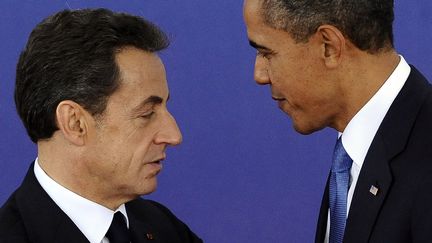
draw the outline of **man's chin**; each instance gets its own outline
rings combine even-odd
[[[157,187],[157,181],[156,177],[155,177],[150,180],[145,180],[145,185],[143,185],[143,187],[138,190],[139,196],[148,195],[156,191]]]
[[[303,135],[309,135],[313,133],[322,129],[324,128],[320,127],[316,127],[304,125],[297,124],[297,123],[293,121],[293,127],[295,131]]]

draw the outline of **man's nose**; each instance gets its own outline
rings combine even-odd
[[[173,116],[168,112],[167,112],[166,116],[162,122],[160,131],[158,133],[155,138],[155,143],[158,144],[165,144],[174,146],[180,144],[182,141],[182,135],[178,126]]]
[[[254,72],[254,78],[257,83],[257,84],[264,85],[268,84],[270,83],[270,79],[268,73],[267,62],[268,62],[264,57],[258,56],[256,58]]]

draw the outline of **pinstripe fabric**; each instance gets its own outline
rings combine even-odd
[[[352,160],[347,153],[342,144],[340,137],[337,141],[334,151],[330,179],[329,189],[330,221],[330,230],[329,243],[342,243],[344,234],[346,220],[347,214],[347,195],[349,187],[350,173],[350,169],[352,164]]]

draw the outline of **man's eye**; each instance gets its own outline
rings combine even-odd
[[[153,116],[155,112],[153,111],[151,111],[146,113],[140,116],[143,118],[148,119],[149,119]]]
[[[257,55],[264,58],[269,59],[269,58],[271,54],[272,53],[265,52],[257,51]]]

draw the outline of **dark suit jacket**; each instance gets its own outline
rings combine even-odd
[[[32,164],[22,184],[10,197],[0,210],[0,243],[87,243],[89,242],[67,215],[60,209],[43,189],[38,182],[34,174]],[[197,243],[202,242],[187,226],[178,219],[166,208],[160,204],[153,201],[141,199],[137,199],[127,203],[126,206],[133,243],[149,242],[154,243]],[[149,233],[153,236],[154,240],[148,240],[147,233]]]
[[[429,83],[413,66],[411,73],[407,81],[394,101],[378,130],[368,151],[358,179],[348,217],[345,232],[344,243],[420,243],[432,242],[432,89]],[[326,230],[328,204],[328,184],[324,194],[319,217],[315,243],[323,243]],[[375,197],[370,191],[372,184],[379,189]]]

